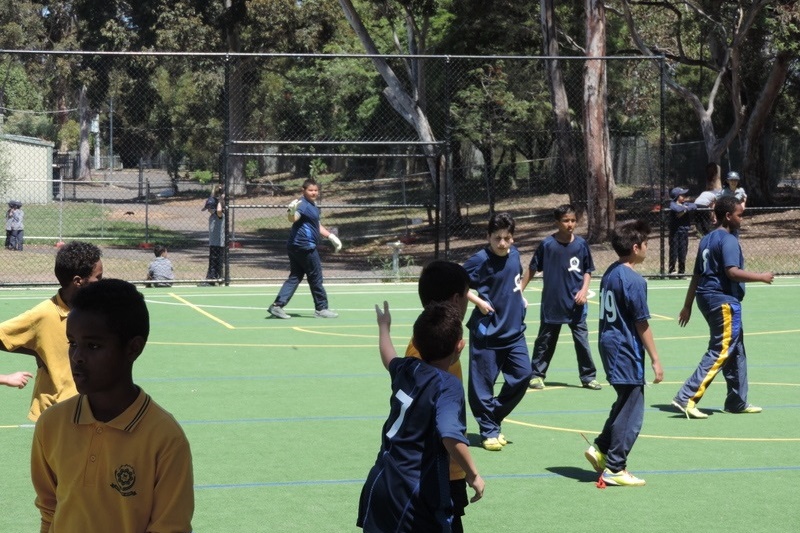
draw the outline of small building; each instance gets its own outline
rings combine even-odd
[[[3,134],[0,138],[0,202],[5,203],[12,199],[17,200],[25,204],[46,204],[53,198],[53,157],[54,143],[36,138]]]

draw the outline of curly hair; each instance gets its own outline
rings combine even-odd
[[[90,243],[79,241],[72,241],[62,246],[58,251],[56,256],[54,272],[57,279],[62,287],[67,287],[75,276],[86,278],[90,276],[96,264],[101,260],[102,254],[101,250],[95,245]]]

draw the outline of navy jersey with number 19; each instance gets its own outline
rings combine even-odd
[[[631,268],[616,261],[607,269],[602,278],[600,288],[599,350],[609,383],[613,385],[640,385],[645,383],[644,370],[644,362],[645,350],[636,328],[636,323],[651,318],[647,302],[647,284],[645,279]]]
[[[395,358],[390,362],[389,369],[392,381],[392,395],[390,401],[390,414],[383,427],[381,450],[362,490],[357,525],[369,532],[397,532],[450,531],[452,512],[449,484],[449,457],[441,439],[447,437],[469,444],[465,437],[466,425],[464,392],[460,381],[454,376],[415,358]]]

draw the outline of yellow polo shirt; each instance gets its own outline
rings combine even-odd
[[[66,319],[70,309],[58,294],[25,312],[0,324],[0,340],[8,351],[15,351],[22,347],[38,353],[37,362],[38,367],[32,393],[32,402],[28,417],[31,421],[36,421],[42,412],[50,406],[77,394],[70,367],[66,334]]]
[[[465,471],[451,458],[450,461],[450,480],[460,480],[465,479],[466,475]],[[461,362],[460,359],[448,368],[448,372],[454,375],[463,383]],[[407,357],[412,357],[420,359],[421,357],[412,340],[408,344],[405,355]]]
[[[76,396],[52,407],[43,414],[35,426],[31,460],[32,479],[36,495],[35,502],[41,513],[41,533],[185,533],[190,533],[194,506],[192,458],[188,441],[178,422],[140,389],[139,397],[121,415],[106,423],[95,420],[86,395]]]

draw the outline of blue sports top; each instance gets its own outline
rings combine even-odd
[[[601,280],[600,291],[599,351],[609,383],[621,385],[640,385],[645,383],[644,366],[644,346],[636,329],[636,323],[650,318],[647,300],[647,282],[642,276],[631,268],[617,261],[608,267]]]
[[[727,275],[727,268],[732,267],[744,268],[744,257],[737,237],[722,228],[718,228],[705,236],[700,242],[693,273],[700,276],[696,291],[697,297],[702,297],[712,309],[724,303],[732,303],[743,300],[745,295],[745,284],[731,280]]]
[[[524,321],[526,312],[522,295],[521,286],[522,265],[519,253],[516,247],[512,246],[507,256],[501,257],[495,254],[487,246],[467,260],[463,265],[470,278],[470,288],[475,289],[480,297],[486,301],[494,308],[494,313],[484,316],[476,306],[467,324],[470,331],[472,341],[478,341],[487,348],[497,348],[510,346],[520,339],[526,328]]]
[[[414,357],[392,359],[389,365],[392,387],[389,416],[383,426],[381,449],[363,487],[357,524],[367,531],[449,531],[449,522],[452,512],[449,484],[449,457],[441,439],[447,437],[468,444],[465,434],[466,428],[465,401],[463,387],[459,379]]]
[[[308,201],[303,196],[297,206],[297,212],[301,215],[292,225],[287,247],[296,249],[311,250],[316,248],[319,237],[320,211],[316,204]]]
[[[688,233],[693,221],[693,218],[690,212],[698,210],[696,204],[688,202],[680,203],[672,199],[670,206],[669,231],[673,233],[680,231]]]
[[[542,241],[533,254],[529,267],[530,273],[543,272],[543,286],[541,299],[540,318],[544,323],[555,324],[575,323],[585,319],[586,305],[576,305],[574,298],[583,286],[584,273],[592,273],[595,269],[588,243],[577,235],[569,244],[561,243],[552,234]]]

